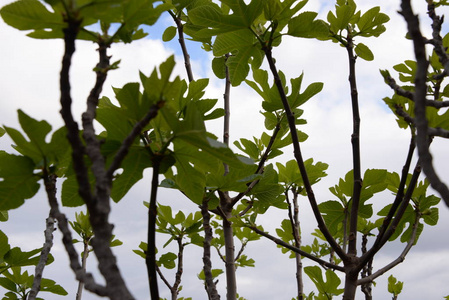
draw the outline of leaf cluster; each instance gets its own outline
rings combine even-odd
[[[0,230],[0,286],[7,290],[4,299],[24,299],[28,294],[32,286],[34,278],[34,275],[29,275],[27,270],[22,272],[22,267],[37,265],[40,259],[40,253],[42,248],[29,251],[23,251],[18,247],[11,248],[6,235]],[[41,292],[48,292],[59,295],[65,295],[69,294],[59,285],[58,285],[51,279],[42,278],[41,285]],[[49,253],[47,264],[51,264],[54,260],[53,256]]]

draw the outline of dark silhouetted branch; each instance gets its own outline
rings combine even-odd
[[[357,285],[362,285],[373,282],[376,278],[382,275],[400,263],[404,261],[406,256],[415,242],[417,234],[417,231],[419,227],[419,223],[420,215],[416,212],[415,222],[414,222],[411,236],[407,244],[402,252],[398,258],[391,262],[391,263],[380,269],[374,273],[361,279],[357,281]]]
[[[425,103],[427,90],[426,78],[427,80],[427,71],[429,63],[427,59],[425,46],[426,40],[422,35],[419,26],[419,19],[413,12],[411,5],[410,0],[403,0],[401,4],[401,13],[406,21],[410,37],[413,41],[415,54],[417,62],[417,70],[415,76],[415,92],[414,96],[415,108],[415,123],[417,131],[417,147],[421,165],[424,172],[432,187],[437,190],[447,205],[449,206],[449,190],[445,183],[442,182],[436,173],[432,161],[432,156],[429,150],[428,123],[426,116],[426,107]]]
[[[201,213],[203,217],[203,228],[205,235],[203,243],[203,268],[205,276],[205,288],[207,292],[209,300],[217,300],[221,298],[217,291],[215,282],[213,280],[212,270],[211,253],[211,242],[213,238],[213,233],[212,228],[210,225],[210,214],[208,208],[208,199],[204,199],[201,208]]]
[[[292,251],[310,259],[325,267],[343,272],[345,271],[344,267],[332,264],[328,262],[316,257],[311,254],[293,246],[267,233],[259,229],[255,226],[248,226],[248,228],[270,240]]]
[[[278,73],[272,54],[272,49],[268,46],[264,46],[262,50],[264,51],[274,78],[276,86],[280,95],[284,108],[288,122],[294,150],[294,156],[297,162],[303,181],[305,190],[306,190],[308,199],[315,217],[318,223],[318,226],[321,231],[330,245],[341,259],[346,260],[347,256],[330,233],[319,210],[317,201],[308,177],[307,171],[303,160],[296,128],[295,119],[287,99],[283,85]]]

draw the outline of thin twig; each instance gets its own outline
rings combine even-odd
[[[40,289],[40,285],[42,278],[43,272],[49,256],[51,249],[53,245],[53,232],[55,229],[55,220],[50,214],[46,220],[46,228],[44,232],[45,240],[41,253],[39,261],[35,269],[35,274],[32,287],[28,296],[28,300],[35,300],[38,293]]]
[[[282,246],[292,251],[310,259],[318,263],[324,267],[325,267],[343,272],[345,272],[345,271],[344,267],[332,264],[328,262],[316,257],[311,254],[289,244],[263,231],[259,229],[255,226],[248,226],[248,228],[249,228],[255,232],[271,240],[277,244]]]
[[[151,106],[148,112],[140,121],[136,123],[131,131],[128,135],[123,141],[112,162],[107,171],[106,175],[109,180],[112,181],[113,175],[115,171],[119,168],[122,162],[128,153],[129,149],[133,143],[135,139],[139,136],[144,128],[151,120],[157,116],[158,112],[164,105],[164,101],[160,101],[152,106]]]
[[[84,250],[82,254],[82,267],[85,273],[87,265],[87,260],[89,253],[89,243],[91,238],[88,239],[90,240],[84,240],[83,242]],[[76,295],[76,300],[81,300],[82,298],[82,294],[84,287],[84,283],[80,281],[78,285],[78,287]]]
[[[414,92],[406,90],[399,86],[396,82],[391,76],[387,76],[385,79],[388,85],[395,91],[397,95],[402,96],[409,99],[409,100],[414,101]],[[425,99],[425,105],[431,107],[438,108],[449,107],[449,101],[440,101]]]
[[[418,163],[415,168],[408,186],[404,196],[400,198],[397,197],[393,206],[398,205],[396,214],[394,219],[390,219],[390,222],[386,222],[384,219],[384,223],[380,230],[380,233],[373,245],[371,249],[360,258],[359,269],[363,268],[363,266],[371,260],[374,256],[385,244],[390,238],[394,233],[406,210],[408,206],[412,196],[414,190],[417,184],[419,176],[421,173],[421,168]],[[399,206],[396,202],[400,199]],[[391,208],[389,214],[394,210]],[[392,217],[388,215],[387,218]],[[388,229],[386,225],[388,223]]]
[[[171,285],[165,277],[159,267],[159,266],[156,265],[156,269],[157,273],[161,279],[170,290],[172,290],[172,286]]]
[[[416,145],[415,140],[415,136],[412,130],[412,136],[410,141],[409,148],[407,156],[406,161],[402,169],[400,184],[399,184],[395,199],[387,215],[384,220],[374,243],[370,250],[363,254],[361,258],[361,264],[366,265],[370,261],[371,261],[375,254],[380,250],[381,246],[381,241],[383,238],[386,231],[390,225],[397,210],[404,197],[404,192],[414,152]]]
[[[184,59],[185,66],[188,77],[189,82],[193,81],[194,79],[190,61],[190,56],[188,53],[187,48],[185,44],[183,25],[180,18],[177,17],[170,9],[169,13],[172,17],[176,24],[178,32],[178,40],[181,47]]]
[[[404,261],[406,256],[415,242],[419,225],[420,214],[416,213],[415,221],[414,222],[411,236],[406,246],[398,258],[393,261],[389,264],[372,274],[357,281],[357,285],[362,285],[373,282],[376,278],[382,275],[400,263]]]
[[[177,271],[175,275],[175,281],[173,286],[171,290],[172,296],[172,300],[176,300],[177,298],[178,293],[178,289],[181,283],[181,280],[183,272],[183,260],[184,248],[185,246],[182,242],[182,238],[178,238],[177,240],[178,246],[178,256]]]

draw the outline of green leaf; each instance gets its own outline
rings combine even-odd
[[[173,26],[168,26],[163,33],[162,38],[163,41],[166,42],[170,41],[175,37],[177,32],[177,28]]]
[[[189,13],[189,17],[194,25],[202,26],[207,27],[198,33],[208,36],[216,35],[220,33],[223,33],[237,30],[242,29],[247,27],[244,21],[240,16],[234,15],[224,15],[222,11],[215,5],[203,5],[192,9]],[[209,29],[206,28],[213,28]]]
[[[11,280],[9,278],[1,277],[0,278],[0,286],[4,288],[13,292],[17,292],[17,287],[15,283]],[[10,298],[2,298],[2,300],[5,299],[12,299]],[[11,298],[14,299],[18,299],[16,298]]]
[[[8,211],[0,211],[0,222],[3,222],[8,221]]]
[[[293,231],[291,223],[292,222],[288,219],[284,219],[281,223],[281,228],[276,228],[276,232],[277,234],[283,241],[288,243],[294,240]]]
[[[111,196],[114,201],[117,202],[121,200],[131,188],[133,185],[143,178],[143,171],[147,168],[152,167],[152,158],[146,148],[140,147],[131,147],[128,154],[123,161],[121,165],[123,171],[120,175],[116,175],[113,184],[111,192]]]
[[[278,175],[271,164],[266,166],[261,178],[256,186],[252,189],[250,194],[255,196],[259,200],[260,204],[260,213],[264,213],[270,206],[281,208],[286,208],[285,197],[282,193],[283,189],[278,180]]]
[[[10,250],[10,246],[8,242],[8,238],[7,235],[0,230],[0,261],[2,261],[5,254]]]
[[[265,2],[264,11],[265,18],[268,20],[277,22],[278,28],[279,33],[287,24],[297,12],[301,9],[307,4],[308,0],[299,1],[293,0],[286,0],[282,1],[276,0],[267,0],[263,2]]]
[[[212,276],[212,278],[215,278],[219,276],[219,275],[224,273],[224,271],[220,269],[213,269],[211,270]],[[203,269],[200,273],[199,275],[198,273],[198,278],[201,280],[205,280],[204,270]]]
[[[345,209],[341,203],[333,200],[329,200],[319,204],[319,208],[328,227],[331,232],[335,234],[340,226],[343,222],[345,218],[347,213]]]
[[[254,173],[256,169],[256,165],[244,165],[239,168],[231,168],[229,173],[225,176],[223,165],[216,168],[214,172],[207,174],[206,180],[206,184],[209,188],[218,189],[225,191],[229,191],[242,192],[246,191],[247,187],[247,183],[260,177],[260,175],[255,175]]]
[[[176,267],[176,263],[177,255],[171,252],[169,252],[164,254],[159,258],[158,263],[159,265],[163,265],[164,267],[168,269],[172,269]]]
[[[7,210],[19,207],[23,204],[25,199],[29,199],[35,195],[39,189],[40,185],[37,183],[40,178],[34,174],[35,163],[28,157],[12,155],[0,150],[0,179],[2,179],[0,182],[0,210]]]
[[[20,248],[16,247],[14,248],[13,248],[4,255],[4,260],[8,265],[12,267],[21,266],[28,266],[35,265],[39,262],[41,249],[37,249],[27,252],[22,252]],[[50,264],[54,260],[52,256],[50,254],[47,264]]]
[[[132,117],[131,117],[126,113],[129,113],[125,107],[121,109],[112,104],[112,102],[106,97],[102,97],[99,102],[99,105],[97,110],[96,119],[107,131],[107,136],[108,140],[123,141],[127,136],[132,129],[132,121],[136,120]],[[143,113],[143,110],[140,112]]]
[[[223,55],[222,57],[214,57],[212,61],[212,69],[215,75],[216,76],[221,79],[224,79],[226,76],[226,59]]]
[[[63,21],[62,15],[57,13],[53,13],[47,10],[45,6],[40,2],[36,0],[21,0],[8,4],[1,8],[0,13],[5,23],[19,30],[30,30],[54,28],[61,28],[65,27],[65,23]]]
[[[309,276],[314,283],[318,290],[320,294],[324,294],[328,296],[337,295],[341,294],[345,289],[338,289],[339,284],[340,286],[341,281],[335,273],[331,269],[326,270],[326,282],[324,281],[321,268],[317,266],[309,266],[304,268],[304,272]]]
[[[19,121],[23,130],[28,135],[29,141],[26,140],[20,132],[13,128],[5,127],[6,131],[11,138],[16,144],[14,147],[20,153],[33,159],[36,164],[42,162],[47,154],[47,145],[45,141],[46,136],[51,130],[51,126],[45,121],[37,121],[27,115],[22,111],[18,110]]]
[[[331,29],[336,33],[341,30],[346,29],[354,15],[356,10],[356,4],[352,0],[347,2],[343,5],[337,5],[336,8],[336,14],[335,16],[333,12],[329,12],[327,16],[327,19],[331,26]]]
[[[287,34],[296,37],[308,38],[327,39],[329,35],[329,29],[325,22],[321,20],[314,20],[318,14],[315,12],[304,12],[291,19],[288,24],[288,30]]]
[[[394,295],[395,296],[399,295],[401,293],[403,286],[403,282],[399,281],[392,275],[391,274],[388,278],[388,292]]]
[[[240,141],[235,141],[234,143],[239,149],[245,153],[250,157],[255,160],[258,160],[260,155],[261,155],[261,149],[253,142],[247,139],[241,137]]]
[[[385,26],[382,24],[389,21],[389,17],[386,14],[380,13],[380,7],[373,7],[364,13],[360,18],[357,24],[359,31],[357,34],[366,37],[374,36],[377,37],[381,34],[386,30]]]
[[[128,29],[129,28],[133,28],[143,24],[148,25],[153,25],[159,18],[162,13],[172,7],[166,3],[162,3],[156,6],[153,5],[154,3],[159,1],[153,0],[129,0],[124,2],[123,14],[123,18],[122,23],[126,25]]]
[[[42,278],[41,281],[40,288],[42,292],[49,292],[58,295],[64,296],[68,295],[67,291],[61,286],[57,284],[56,283],[56,282],[50,279]]]
[[[190,200],[199,205],[203,202],[203,198],[205,186],[205,175],[197,170],[193,167],[186,161],[179,156],[180,154],[175,151],[175,155],[177,162],[175,165],[177,170],[177,174],[175,178],[175,181],[179,188]]]
[[[0,137],[1,137],[6,133],[5,128],[4,130],[1,126],[0,129]]]
[[[77,207],[85,204],[81,197],[79,195],[79,186],[75,175],[70,175],[72,176],[68,176],[66,180],[64,181],[62,185],[61,198],[63,206],[70,207]],[[91,174],[89,179],[91,186],[95,182],[93,177]]]
[[[432,207],[424,212],[423,215],[423,219],[425,223],[431,226],[435,226],[438,222],[439,218],[439,212],[438,208],[434,207]]]
[[[226,63],[229,69],[230,79],[233,86],[237,86],[247,77],[249,70],[249,61],[251,57],[261,61],[263,56],[260,46],[254,35],[250,31],[246,29],[243,29],[225,33],[218,35],[214,43],[213,51],[214,55],[220,57],[228,53],[232,53],[232,55],[227,58]]]
[[[361,58],[368,61],[372,61],[374,58],[374,56],[370,49],[365,45],[361,43],[358,43],[354,49],[356,54]]]
[[[239,16],[247,27],[250,27],[263,11],[263,5],[264,5],[263,1],[251,1],[247,6],[243,0],[222,0],[221,2],[229,6],[232,10],[234,14],[233,15]]]
[[[146,259],[147,245],[147,243],[141,242],[139,245],[139,249],[142,249],[140,250],[133,250],[133,252],[145,259]]]
[[[255,263],[254,259],[248,258],[247,255],[241,255],[236,261],[236,265],[240,267],[255,267]]]

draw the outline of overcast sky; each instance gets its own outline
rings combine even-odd
[[[346,53],[345,49],[333,43],[285,38],[281,46],[273,51],[278,67],[290,78],[298,77],[304,71],[303,87],[312,82],[324,82],[324,90],[303,107],[308,124],[299,128],[310,136],[302,146],[304,155],[329,164],[328,176],[314,187],[319,202],[334,199],[328,190],[352,168],[350,136],[352,132],[352,125]],[[396,127],[395,119],[381,99],[392,94],[381,77],[378,69],[389,69],[406,59],[413,59],[411,42],[404,39],[405,27],[403,20],[396,12],[399,8],[399,0],[360,0],[359,8],[363,11],[378,4],[391,18],[385,33],[376,39],[358,40],[367,44],[374,52],[375,60],[371,62],[357,61],[358,84],[362,123],[361,133],[362,169],[379,168],[400,173],[409,143],[409,133]],[[54,129],[62,125],[59,109],[58,77],[63,48],[62,40],[46,41],[31,39],[0,21],[0,124],[18,128],[17,109],[22,109],[36,119],[44,119],[51,123]],[[399,299],[440,299],[449,294],[449,243],[448,239],[449,209],[440,204],[440,223],[434,227],[426,226],[420,240],[403,263],[377,280],[377,285],[373,293],[375,299],[389,299],[386,280],[391,273],[405,284]],[[149,200],[149,171],[144,178],[118,205],[113,205],[112,220],[115,224],[115,235],[126,244],[115,249],[121,269],[136,299],[148,299],[147,275],[143,259],[131,252],[145,239],[147,218],[141,202]],[[256,268],[239,269],[237,273],[239,295],[251,300],[292,299],[296,291],[294,262],[268,241],[262,240],[248,245],[247,254],[256,261]],[[167,45],[161,41],[161,28],[172,24],[170,17],[165,13],[148,38],[126,45],[114,45],[111,50],[113,61],[121,59],[120,69],[110,72],[103,95],[112,96],[111,86],[120,87],[131,81],[139,81],[138,70],[148,75],[155,67],[175,52],[177,60],[176,73],[185,78],[185,72],[179,48],[175,40]],[[10,211],[10,221],[0,224],[0,229],[6,233],[12,246],[20,246],[24,251],[41,247],[48,208],[45,194],[40,191],[35,198],[28,200],[20,209]],[[231,90],[231,139],[258,137],[263,129],[263,119],[259,113],[261,101],[251,89],[244,85]],[[78,119],[95,76],[92,71],[97,57],[94,45],[88,42],[78,42],[71,74],[73,96]],[[201,250],[194,245],[186,248],[182,296],[197,299],[207,299],[202,284],[195,276],[201,271]],[[76,292],[76,286],[59,235],[56,231],[53,251],[57,261],[46,268],[44,276],[55,280],[65,288],[73,299]],[[199,45],[189,43],[195,78],[212,77],[207,93],[208,97],[222,98],[224,83],[214,78],[210,68],[210,56],[200,51]],[[159,202],[187,212],[195,210],[196,206],[174,191],[160,190]],[[440,174],[448,183],[447,141],[435,141],[431,148]],[[313,239],[307,234],[317,226],[306,201],[302,199],[301,218],[304,244],[310,243]],[[404,244],[394,243],[384,249],[374,262],[375,271],[400,255]],[[287,216],[285,211],[271,209],[263,222],[264,227],[274,233],[274,229]],[[332,7],[331,1],[311,0],[304,10],[319,11],[322,19]],[[394,199],[386,192],[373,200],[375,207],[382,207]],[[209,130],[221,137],[221,121],[210,124]],[[0,149],[10,149],[10,140],[4,136],[0,141]],[[220,276],[219,288],[224,299],[225,277]],[[162,297],[170,297],[161,281],[160,288]],[[57,296],[40,293],[44,299],[64,299]],[[73,219],[75,209],[64,209],[68,217]],[[92,256],[88,263],[91,270],[95,269],[95,260]],[[285,159],[292,159],[292,150],[287,147]],[[83,299],[99,299],[86,291]],[[214,261],[214,268],[225,268],[220,262]],[[306,293],[315,287],[306,281]],[[157,240],[163,243],[168,238],[159,235]],[[0,0],[0,6],[7,4],[10,0]],[[169,271],[167,277],[172,282],[174,277]],[[363,294],[359,291],[356,299],[363,299]],[[420,19],[427,20],[423,13]]]

